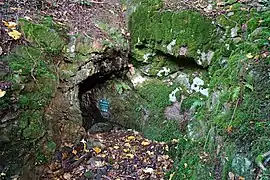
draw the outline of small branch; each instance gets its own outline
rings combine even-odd
[[[89,3],[98,4],[104,4],[108,2],[104,2],[92,1],[88,1]]]
[[[238,97],[234,110],[230,121],[228,126],[230,126],[232,122],[232,121],[234,118],[236,111],[237,108],[239,103],[240,98]]]
[[[26,51],[28,55],[33,61],[34,64],[31,70],[31,76],[35,82],[36,84],[37,80],[34,75],[34,71],[36,67],[36,63],[35,60],[30,53],[29,53],[27,48],[26,47]]]

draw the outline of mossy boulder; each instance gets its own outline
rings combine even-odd
[[[134,57],[137,58],[137,56],[135,48],[139,46],[145,46],[150,48],[156,51],[161,51],[166,54],[170,54],[176,57],[183,55],[187,57],[195,59],[199,65],[205,66],[209,65],[213,56],[217,35],[215,28],[210,19],[202,15],[198,12],[193,11],[189,10],[178,12],[164,11],[160,9],[158,11],[151,6],[147,6],[141,5],[137,7],[135,12],[130,16],[129,23],[129,27],[131,34],[132,47],[134,47],[135,54]],[[185,54],[180,53],[181,48],[187,48]]]

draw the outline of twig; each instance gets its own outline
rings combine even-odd
[[[109,2],[104,2],[92,1],[88,1],[89,3],[98,4],[104,4]]]
[[[102,177],[108,180],[112,180],[113,179],[105,175],[102,175]]]
[[[228,126],[230,126],[232,122],[232,121],[234,118],[236,111],[237,108],[239,103],[240,98],[238,97],[234,110],[230,121]]]
[[[31,70],[31,76],[35,82],[36,84],[37,80],[34,75],[34,71],[36,67],[36,63],[35,60],[30,53],[29,53],[27,48],[26,47],[26,51],[28,55],[33,61],[34,64]]]

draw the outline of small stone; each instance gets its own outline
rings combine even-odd
[[[181,56],[185,56],[187,53],[187,49],[188,51],[187,47],[181,47],[180,50],[179,55]]]
[[[180,92],[179,88],[177,88],[169,94],[169,101],[173,102],[177,101],[176,94],[179,90]]]
[[[237,36],[238,27],[234,27],[236,28],[232,28],[231,31],[231,38],[233,38]]]
[[[226,15],[229,17],[234,15],[234,12],[230,12]]]

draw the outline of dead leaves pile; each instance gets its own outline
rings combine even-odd
[[[88,135],[87,140],[82,140],[79,144],[72,147],[67,147],[62,150],[55,161],[47,168],[44,178],[51,179],[115,179],[119,180],[134,179],[155,179],[159,180],[164,179],[165,173],[169,171],[172,166],[173,162],[166,153],[168,151],[168,147],[165,143],[152,141],[144,138],[141,134],[135,131],[122,130],[120,131],[116,131],[92,135]]]
[[[15,40],[16,40],[20,39],[22,34],[17,30],[16,31],[17,23],[13,22],[2,21],[5,26],[7,29],[6,29],[9,36]]]

